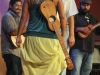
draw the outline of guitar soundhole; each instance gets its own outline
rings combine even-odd
[[[56,18],[54,16],[50,16],[49,19],[50,22],[55,22]]]

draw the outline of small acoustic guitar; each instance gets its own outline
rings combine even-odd
[[[78,36],[83,39],[87,37],[96,27],[100,26],[100,22],[94,25],[92,25],[90,24],[85,27],[88,28],[88,33],[86,33],[86,34],[82,32],[78,32]]]
[[[74,66],[70,57],[67,51],[67,49],[63,40],[62,36],[60,34],[60,30],[59,32],[60,27],[60,23],[56,16],[56,9],[54,3],[51,1],[46,1],[42,2],[40,6],[40,10],[43,15],[47,21],[49,29],[52,31],[55,31],[59,41],[61,45],[63,51],[65,55],[65,59],[69,70],[71,70],[75,67]]]
[[[18,47],[16,44],[16,42],[17,36],[11,36],[11,40],[13,45],[16,47]],[[22,35],[21,34],[22,44],[23,44],[25,40],[25,37]]]
[[[16,42],[17,36],[11,36],[11,38],[10,38],[6,35],[6,36],[11,44],[12,44],[12,46],[16,48],[17,47],[18,47],[16,44]],[[24,43],[25,39],[26,38],[22,35],[21,34],[22,41],[22,45]],[[5,34],[6,34],[8,33],[2,28]]]

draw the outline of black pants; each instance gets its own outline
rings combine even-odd
[[[6,62],[7,71],[6,75],[22,75],[22,67],[20,58],[12,54],[4,54],[3,59],[4,57],[5,64]]]

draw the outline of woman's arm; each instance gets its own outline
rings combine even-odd
[[[59,16],[61,27],[61,34],[65,41],[66,31],[66,16],[64,10],[64,8],[62,0],[58,0],[58,1],[59,2],[55,3],[57,7]]]
[[[68,20],[69,28],[69,32],[68,43],[69,47],[72,47],[73,46],[75,42],[74,33],[74,15],[73,15],[69,17]]]
[[[24,2],[22,10],[22,14],[19,26],[18,31],[16,42],[16,45],[19,46],[20,46],[20,45],[22,42],[21,38],[21,34],[25,26],[28,16],[28,5],[29,7],[27,0],[24,0]]]
[[[18,31],[18,35],[16,36],[20,37],[23,30],[25,26],[28,16],[28,5],[29,7],[27,0],[24,0],[22,11],[22,14],[21,19],[19,25]]]

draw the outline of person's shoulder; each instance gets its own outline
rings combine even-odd
[[[8,11],[3,17],[3,19],[11,18],[12,17],[10,13]]]
[[[11,20],[9,19],[13,18],[11,14],[8,12],[2,17],[2,20]]]
[[[98,20],[95,15],[91,14],[89,14],[90,16],[90,20],[91,18],[92,22],[98,23]]]
[[[82,15],[78,12],[79,13],[75,14],[75,17]]]
[[[89,13],[89,14],[91,17],[95,17],[96,18],[94,14]]]

